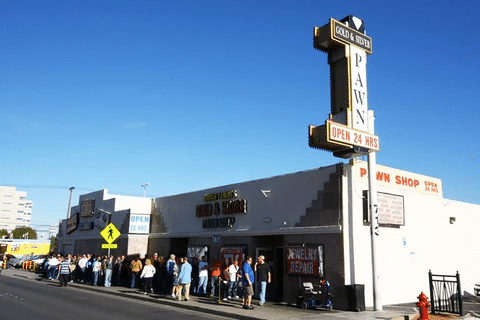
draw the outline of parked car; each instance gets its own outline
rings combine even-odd
[[[9,260],[9,266],[11,267],[18,268],[22,268],[22,264],[25,258],[25,256],[14,256],[12,255]]]
[[[31,258],[32,263],[35,263],[38,267],[40,270],[44,265],[44,263],[48,255],[44,254],[40,255],[37,255]]]
[[[34,262],[38,263],[36,264],[38,265],[42,264],[44,260],[47,255],[27,255],[20,257],[16,258],[14,262],[13,261],[13,266],[16,268],[23,268],[23,267],[26,262],[30,262],[32,263],[28,265],[33,265]]]
[[[7,254],[7,262],[8,266],[7,266],[8,268],[15,267],[17,260],[21,258],[10,254]]]

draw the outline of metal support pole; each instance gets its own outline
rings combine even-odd
[[[223,302],[221,298],[221,284],[222,278],[221,280],[221,275],[219,275],[218,280],[218,303],[220,304],[224,303]]]
[[[456,274],[457,289],[456,296],[459,308],[459,312],[460,316],[463,316],[463,303],[462,298],[460,276],[458,270]]]
[[[376,152],[368,152],[368,171],[369,193],[369,202],[371,229],[372,264],[373,292],[374,307],[375,311],[382,311],[383,307],[381,301],[381,291],[379,270],[377,268],[378,262],[378,246],[379,236],[378,213],[377,195],[376,176]],[[374,121],[375,119],[373,109],[368,111],[369,130],[370,134],[374,134]]]

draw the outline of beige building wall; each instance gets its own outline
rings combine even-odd
[[[16,190],[16,187],[4,186],[0,186],[0,229],[6,229],[9,233],[18,227],[29,227],[30,225],[33,201],[27,199],[27,191],[20,191]]]

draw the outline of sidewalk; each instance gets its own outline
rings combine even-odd
[[[395,320],[414,319],[417,317],[415,310],[398,309],[386,307],[383,311],[374,311],[354,312],[335,310],[330,311],[322,310],[304,310],[290,305],[272,302],[267,302],[264,306],[260,306],[254,301],[255,310],[246,310],[242,308],[242,303],[241,299],[237,299],[226,301],[218,301],[218,299],[203,297],[191,296],[191,301],[177,301],[170,297],[157,294],[150,294],[144,295],[143,291],[122,287],[107,287],[75,283],[69,283],[69,287],[92,291],[145,301],[207,313],[226,317],[234,319],[251,320],[257,319],[274,320],[299,320],[318,319],[318,318],[335,320],[348,319],[354,320],[359,319],[388,319]],[[2,270],[0,276],[20,277],[32,280],[39,280],[39,275],[33,272],[26,271],[19,269]],[[431,314],[430,319],[448,319],[448,317],[433,317]],[[468,315],[461,318],[457,317],[455,319],[474,319]],[[47,282],[58,282],[58,280],[41,280]]]

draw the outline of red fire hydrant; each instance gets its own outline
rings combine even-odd
[[[419,309],[420,316],[419,320],[428,320],[429,318],[429,313],[428,309],[431,305],[427,300],[429,299],[428,298],[422,291],[421,294],[417,297],[419,300],[420,301],[416,303],[416,305]]]

